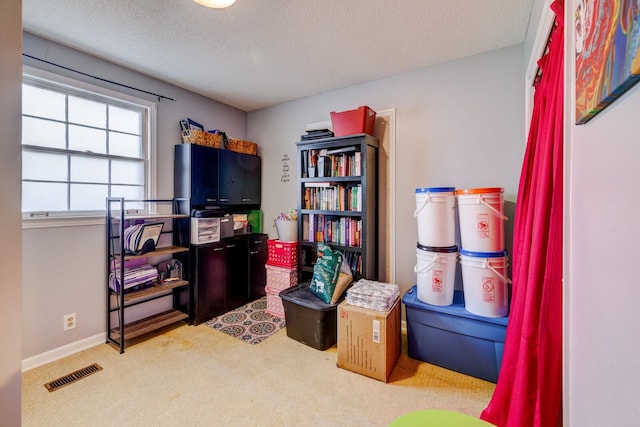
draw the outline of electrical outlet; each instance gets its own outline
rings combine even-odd
[[[64,315],[63,320],[63,331],[67,331],[76,328],[76,312]]]

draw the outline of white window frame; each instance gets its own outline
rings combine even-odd
[[[83,92],[114,100],[119,103],[130,104],[148,109],[147,129],[145,131],[148,136],[145,155],[145,199],[156,199],[157,188],[157,103],[101,87],[29,66],[23,66],[23,77],[36,80],[78,93]],[[106,211],[102,211],[84,214],[69,212],[46,216],[34,216],[22,213],[22,229],[74,226],[97,225],[104,224]]]

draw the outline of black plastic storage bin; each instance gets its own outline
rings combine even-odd
[[[285,313],[287,336],[309,346],[319,350],[325,350],[337,343],[337,306],[340,301],[335,304],[328,304],[312,293],[309,287],[309,283],[304,283],[297,286],[282,290],[279,294],[282,300]]]

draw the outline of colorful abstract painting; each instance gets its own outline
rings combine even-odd
[[[640,0],[580,0],[576,13],[576,124],[582,124],[587,122],[640,80]]]

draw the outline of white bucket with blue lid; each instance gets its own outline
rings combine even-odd
[[[465,308],[470,312],[479,316],[492,317],[503,317],[508,314],[509,302],[508,286],[511,282],[507,277],[508,260],[507,251],[493,252],[474,252],[463,249],[459,250],[460,263],[462,274]]]
[[[414,271],[417,275],[417,298],[423,302],[438,306],[447,306],[453,304],[458,247],[454,245],[449,247],[430,247],[417,244],[417,263],[414,268]]]
[[[416,209],[413,216],[417,219],[418,231],[418,244],[431,247],[449,247],[455,245],[455,204],[456,200],[454,187],[428,187],[415,189]]]

